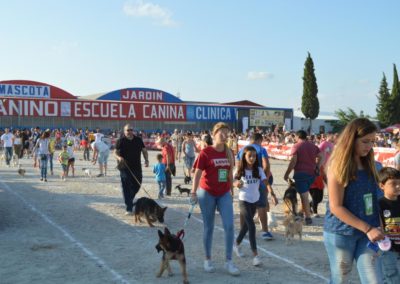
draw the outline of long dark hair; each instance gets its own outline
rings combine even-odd
[[[252,170],[252,174],[253,178],[260,178],[259,169],[259,164],[258,157],[256,149],[252,146],[248,146],[244,148],[239,164],[237,172],[235,176],[236,179],[241,179],[242,176],[245,176],[245,169],[246,169],[248,165],[245,157],[247,152],[252,152],[256,153],[256,159],[253,165]]]

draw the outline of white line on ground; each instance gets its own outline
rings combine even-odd
[[[43,219],[52,226],[58,230],[69,240],[83,251],[86,255],[100,266],[109,272],[113,275],[115,281],[126,284],[132,283],[127,281],[124,277],[107,265],[104,260],[97,256],[87,248],[80,242],[75,238],[65,229],[53,221],[45,214],[39,210],[33,205],[27,201],[18,193],[14,191],[4,182],[0,181],[0,183],[7,191],[15,196],[19,199],[28,207],[33,211],[39,215]],[[133,283],[137,283],[135,280]]]

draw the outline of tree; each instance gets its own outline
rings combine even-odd
[[[399,80],[397,72],[396,66],[394,63],[393,78],[393,83],[392,92],[390,98],[392,109],[392,119],[390,123],[391,124],[399,123],[400,121],[400,91]]]
[[[347,111],[340,109],[336,111],[335,112],[335,116],[339,118],[337,119],[339,120],[330,122],[330,123],[333,127],[333,131],[336,132],[340,132],[348,123],[354,119],[359,118],[370,118],[370,116],[368,115],[364,115],[364,111],[361,110],[359,115],[351,108],[347,108]]]
[[[310,54],[309,52],[305,63],[303,79],[303,88],[302,105],[301,109],[303,114],[306,118],[310,119],[309,132],[311,132],[311,125],[313,119],[317,118],[319,111],[319,101],[317,96],[318,88],[314,71],[314,64]]]
[[[376,109],[377,114],[377,118],[379,121],[381,127],[383,128],[388,126],[392,124],[393,120],[393,114],[394,114],[390,94],[388,87],[388,85],[385,74],[383,72],[383,77],[381,81],[379,92],[377,96],[378,102]]]

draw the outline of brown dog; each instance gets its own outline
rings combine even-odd
[[[293,243],[294,235],[298,233],[300,241],[302,240],[302,236],[303,220],[304,219],[299,216],[291,215],[287,215],[283,221],[283,225],[285,226],[285,231],[286,245],[291,244]]]
[[[154,227],[153,222],[159,221],[161,223],[165,222],[164,221],[164,214],[167,208],[167,207],[163,208],[160,206],[152,199],[144,197],[140,197],[133,205],[135,206],[134,216],[135,214],[135,223],[139,222],[138,221],[142,222],[141,217],[141,215],[145,217],[147,222],[150,227]]]
[[[183,243],[181,239],[175,235],[171,234],[167,227],[164,230],[164,234],[159,229],[158,231],[159,239],[159,243],[155,246],[158,252],[162,251],[163,253],[162,259],[159,272],[158,271],[157,277],[161,277],[166,268],[168,271],[168,275],[171,276],[173,275],[170,265],[169,260],[178,260],[179,264],[180,264],[183,277],[183,284],[188,284],[189,283],[186,270],[186,262]]]
[[[293,215],[297,215],[297,210],[298,205],[297,196],[297,192],[295,186],[295,182],[291,179],[289,179],[289,186],[286,190],[283,197],[283,201],[284,212],[286,216]]]

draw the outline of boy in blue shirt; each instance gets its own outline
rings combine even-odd
[[[160,199],[164,197],[164,191],[166,187],[166,177],[165,173],[166,169],[165,164],[162,163],[162,154],[158,154],[157,157],[156,155],[158,163],[154,165],[153,170],[154,175],[155,173],[155,178],[159,186],[159,193],[158,198]]]

